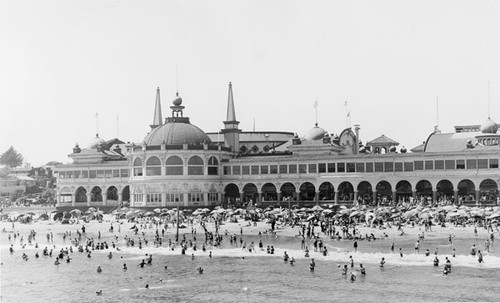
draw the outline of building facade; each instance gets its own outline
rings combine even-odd
[[[500,174],[499,165],[500,151],[498,125],[489,118],[483,125],[457,126],[454,133],[445,133],[435,130],[422,145],[408,153],[405,148],[397,149],[399,143],[383,135],[364,144],[358,140],[360,127],[346,128],[338,135],[330,134],[316,124],[302,139],[290,132],[272,131],[241,131],[236,117],[232,87],[230,82],[228,92],[227,115],[220,132],[206,133],[191,123],[189,118],[184,115],[183,99],[177,94],[171,107],[171,115],[163,121],[159,88],[157,92],[153,122],[150,131],[141,143],[125,143],[117,139],[106,141],[96,136],[86,148],[82,149],[77,145],[69,156],[74,163],[57,166],[57,206],[119,206],[130,203],[132,207],[200,207],[231,204],[242,205],[249,203],[293,203],[298,205],[352,203],[390,203],[425,199],[430,202],[445,201],[449,203],[490,204],[497,203]]]

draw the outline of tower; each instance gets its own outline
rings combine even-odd
[[[155,106],[153,122],[150,126],[152,130],[162,124],[162,115],[160,97],[160,91],[159,86],[157,89]]]
[[[232,89],[232,83],[229,81],[228,97],[227,112],[226,121],[223,121],[225,127],[220,131],[224,136],[224,141],[227,146],[231,147],[233,153],[237,154],[240,148],[239,139],[239,135],[241,132],[241,130],[237,128],[240,122],[236,120],[233,92]]]

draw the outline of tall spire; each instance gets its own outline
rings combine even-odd
[[[240,122],[236,120],[234,102],[231,81],[229,84],[227,113],[226,120],[227,121],[223,121],[224,125],[224,129],[221,130],[221,133],[224,134],[224,139],[226,146],[231,147],[234,155],[237,155],[240,151],[239,134],[241,130],[237,128]]]
[[[233,83],[229,82],[228,99],[227,110],[227,114],[226,121],[236,121],[235,109],[234,105],[234,101],[232,88],[232,84]]]
[[[157,89],[155,107],[154,113],[153,124],[149,126],[153,129],[162,124],[162,115],[161,106],[160,95],[160,91],[159,86]]]

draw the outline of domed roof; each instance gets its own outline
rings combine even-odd
[[[305,136],[306,140],[319,140],[323,138],[326,131],[320,127],[317,126],[317,123],[316,126],[311,129]]]
[[[168,122],[154,129],[144,138],[143,142],[147,145],[160,145],[164,143],[168,145],[177,145],[186,143],[189,144],[194,144],[211,143],[211,141],[207,134],[195,125],[190,124],[188,118],[169,118]]]
[[[97,146],[101,144],[101,145],[105,143],[106,141],[98,136],[98,134],[96,134],[96,137],[91,140],[87,147],[89,149],[93,149],[97,148]]]
[[[498,126],[496,122],[492,120],[488,116],[488,118],[481,126],[480,131],[483,133],[491,133],[493,134],[497,132],[498,130]]]

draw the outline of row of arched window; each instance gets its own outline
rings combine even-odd
[[[170,156],[165,162],[165,175],[185,175],[184,162],[180,156]],[[187,162],[187,175],[204,175],[205,164],[202,158],[198,156],[191,156]],[[155,156],[147,158],[145,165],[145,176],[158,176],[162,175],[162,164],[160,159]],[[211,156],[208,160],[207,167],[207,175],[218,175],[218,169],[219,163],[216,157]],[[133,163],[133,176],[143,176],[143,162],[140,158],[136,158]]]

